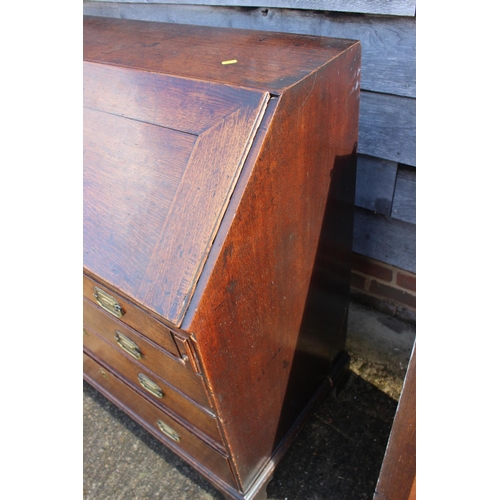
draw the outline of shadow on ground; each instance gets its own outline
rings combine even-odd
[[[267,491],[269,500],[365,500],[372,499],[397,405],[397,401],[351,371],[349,378],[342,392],[335,398],[332,393],[320,404],[278,466]],[[143,500],[156,499],[195,500],[224,499],[218,492],[193,469],[166,448],[91,387],[84,382],[84,436],[84,500]]]

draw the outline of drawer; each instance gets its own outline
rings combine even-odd
[[[85,328],[84,346],[94,355],[126,379],[136,390],[141,392],[147,397],[168,410],[173,412],[214,441],[218,443],[222,442],[215,415],[210,411],[193,402],[160,378],[155,373],[145,369],[126,355],[119,352],[111,347],[89,328]]]
[[[168,328],[151,316],[128,301],[122,296],[99,284],[90,278],[84,275],[83,278],[83,295],[95,305],[119,317],[120,321],[139,331],[144,335],[162,347],[176,356],[180,355],[172,333]],[[112,302],[104,295],[98,298],[95,296],[96,292],[96,287],[117,302],[118,307],[114,308]]]
[[[99,308],[84,298],[83,303],[83,312],[84,324],[112,344],[122,350],[135,359],[140,355],[139,363],[145,366],[169,383],[184,392],[204,406],[210,406],[199,374],[193,373],[191,363],[181,358],[174,356],[146,338],[140,333],[128,327]],[[185,354],[186,346],[179,340],[179,346]],[[134,352],[137,346],[139,353]],[[193,359],[191,354],[188,359]],[[128,345],[132,348],[127,350]],[[130,344],[127,339],[132,340]]]
[[[163,443],[172,449],[192,465],[206,475],[214,474],[229,485],[235,488],[235,483],[227,456],[217,451],[197,437],[181,424],[164,413],[120,380],[104,367],[99,364],[90,357],[84,354],[84,377],[91,384]]]
[[[170,386],[203,407],[210,408],[203,381],[200,375],[185,369],[181,362],[148,344],[128,329],[122,327],[109,329],[84,318],[84,327],[85,333],[83,339],[84,346],[102,360],[134,384],[138,385],[138,374],[143,373],[161,387]],[[120,348],[115,338],[115,334],[119,334],[121,339],[125,337],[136,344],[142,355],[141,359],[137,360]]]

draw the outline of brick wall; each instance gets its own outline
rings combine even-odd
[[[381,262],[355,253],[353,258],[351,278],[351,296],[353,300],[369,305],[378,310],[412,323],[416,323],[416,278],[414,274]]]

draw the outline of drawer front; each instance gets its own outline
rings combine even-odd
[[[169,385],[173,387],[169,392],[179,391],[204,408],[210,408],[201,376],[185,369],[180,362],[161,354],[150,346],[145,347],[144,343],[138,341],[138,336],[131,335],[130,331],[123,328],[109,330],[101,328],[97,325],[90,325],[84,317],[84,330],[83,345],[89,350],[132,383],[142,391],[146,390],[140,384],[138,376],[141,372],[166,392]],[[119,347],[115,339],[115,331],[129,339],[136,344],[142,354],[141,359],[137,360]],[[155,356],[149,357],[153,352],[161,360],[156,366],[152,361]],[[160,398],[159,402],[168,405],[170,404],[166,398]],[[97,330],[92,327],[98,326]]]
[[[119,348],[133,358],[172,385],[184,392],[204,406],[209,407],[210,405],[204,389],[200,375],[193,373],[192,364],[189,360],[193,357],[190,350],[190,355],[183,358],[175,357],[164,351],[146,338],[141,333],[131,329],[118,320],[112,317],[84,298],[83,303],[83,310],[84,324],[96,332],[114,346]],[[178,345],[185,351],[184,345],[179,341]]]
[[[116,317],[122,322],[128,325],[141,333],[162,347],[176,356],[179,356],[179,352],[171,331],[165,326],[155,319],[128,301],[122,296],[113,292],[84,275],[83,278],[83,295],[95,305]]]
[[[87,381],[106,396],[158,439],[185,459],[206,476],[210,472],[232,487],[236,487],[227,457],[218,452],[200,439],[179,423],[161,411],[91,358],[84,354],[84,374]]]
[[[129,357],[118,352],[106,343],[89,328],[85,327],[84,346],[92,353],[126,379],[138,391],[168,410],[173,412],[215,442],[222,443],[222,441],[215,417],[213,413],[197,405],[166,383],[155,374],[136,363]]]

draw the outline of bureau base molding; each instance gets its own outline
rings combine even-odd
[[[349,375],[350,355],[346,352],[342,352],[338,357],[337,361],[329,376],[324,382],[299,417],[294,425],[289,432],[277,447],[274,454],[266,465],[261,471],[247,492],[243,497],[239,492],[237,496],[231,496],[226,493],[226,498],[233,500],[267,500],[267,495],[266,490],[273,477],[276,468],[288,449],[304,426],[311,417],[314,410],[321,402],[325,398],[331,393],[337,395],[342,389],[346,382]]]
[[[213,448],[204,453],[206,459],[207,455],[211,457],[210,463],[218,462],[214,465],[220,468],[217,474],[203,466],[200,457],[194,457],[179,446],[173,441],[166,438],[159,428],[133,410],[116,391],[111,391],[108,384],[121,384],[124,389],[122,393],[139,399],[143,397],[124,382],[111,371],[88,353],[84,352],[84,368],[83,379],[137,423],[168,448],[187,462],[209,481],[214,487],[221,491],[236,495],[234,498],[239,498],[239,492],[230,484],[235,485],[234,476],[227,458],[216,444],[212,443]],[[180,428],[190,432],[185,423],[179,423]],[[155,407],[158,415],[165,412]],[[164,420],[173,416],[164,414]],[[221,481],[221,476],[229,480],[225,482]],[[144,402],[143,406],[148,404],[154,406],[149,402]],[[184,434],[180,432],[182,442]],[[223,474],[220,473],[223,466]],[[206,439],[202,444],[207,443]]]
[[[84,352],[84,380],[114,404],[136,422],[143,427],[154,437],[159,440],[173,451],[180,456],[194,468],[229,500],[267,500],[267,486],[272,480],[277,466],[296,437],[310,418],[315,408],[334,390],[336,394],[341,390],[349,375],[350,356],[344,351],[339,355],[334,368],[299,417],[294,425],[275,450],[274,454],[258,474],[255,480],[245,494],[222,482],[219,478],[210,471],[203,467],[194,459],[172,443],[166,442],[157,430],[146,423],[114,394],[107,390],[99,378],[119,377],[89,353]],[[217,444],[212,442],[213,449],[220,453],[224,453]],[[91,363],[95,366],[93,370],[88,368]],[[100,376],[96,376],[96,367],[99,372]],[[85,371],[85,362],[88,366]],[[180,425],[186,425],[185,421]]]

